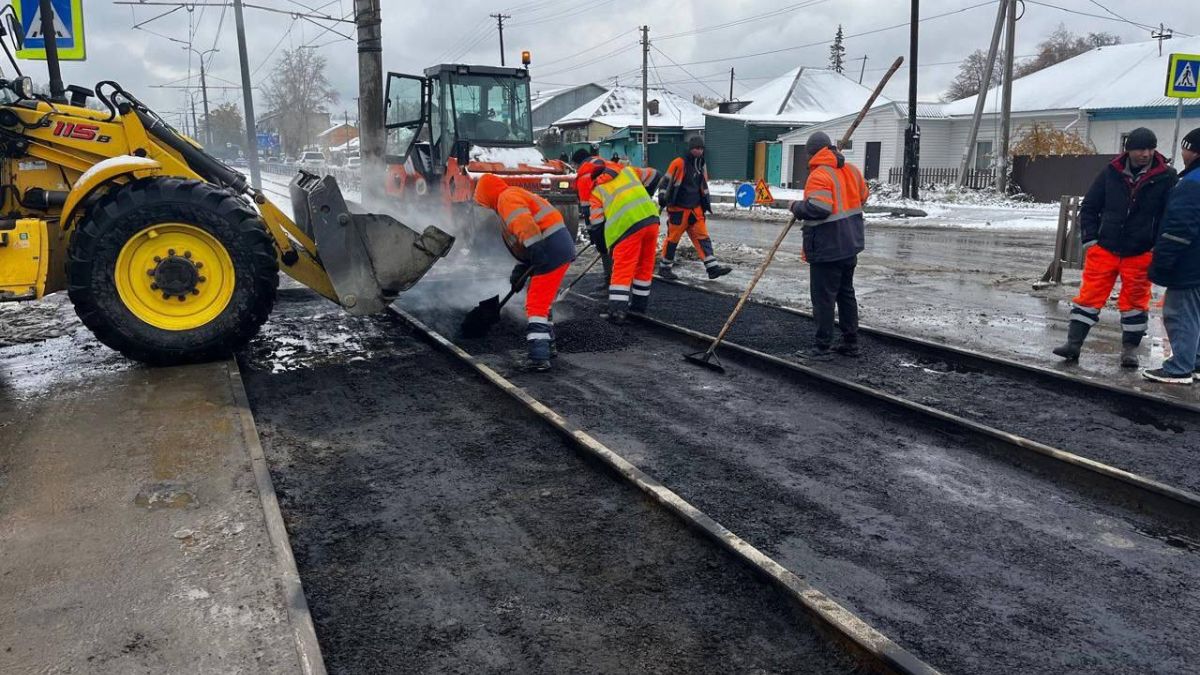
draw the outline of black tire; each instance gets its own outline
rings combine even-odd
[[[69,296],[80,319],[102,343],[132,359],[155,365],[171,365],[209,361],[225,357],[247,342],[268,318],[274,305],[278,283],[278,270],[274,245],[259,215],[243,200],[229,191],[201,181],[172,178],[147,178],[112,189],[91,207],[71,239],[67,269]],[[188,330],[164,330],[143,321],[128,308],[119,295],[115,279],[117,258],[126,242],[149,226],[166,223],[184,223],[204,230],[224,247],[233,265],[234,287],[231,298],[221,313],[203,325]]]

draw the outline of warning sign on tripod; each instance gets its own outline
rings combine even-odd
[[[774,199],[768,185],[764,179],[759,179],[755,186],[755,204],[762,206],[770,206],[774,201]]]

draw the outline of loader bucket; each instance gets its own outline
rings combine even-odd
[[[352,213],[334,178],[330,176],[321,177],[301,171],[290,185],[295,220],[298,226],[315,241],[319,258],[337,294],[339,303],[355,316],[382,311],[402,292],[412,287],[437,261],[448,253],[454,242],[454,237],[432,225],[419,234],[391,216],[372,213]]]

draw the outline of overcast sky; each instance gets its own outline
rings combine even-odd
[[[414,73],[441,61],[499,64],[498,39],[491,13],[510,13],[504,35],[509,66],[518,61],[521,49],[532,51],[535,90],[591,81],[639,84],[641,57],[636,27],[648,24],[653,45],[651,80],[683,94],[727,95],[729,67],[736,68],[735,97],[798,65],[826,66],[829,43],[840,23],[846,32],[847,74],[856,78],[866,55],[866,84],[877,80],[895,56],[908,55],[908,1],[900,0],[642,0],[638,2],[538,0],[487,2],[476,0],[382,0],[385,69]],[[210,100],[241,102],[241,92],[227,88],[240,82],[232,8],[223,13],[220,0],[196,0],[196,8],[179,10],[135,30],[131,27],[171,8],[116,6],[112,0],[84,0],[89,60],[64,64],[64,80],[89,86],[102,79],[114,79],[163,112],[184,110],[188,97],[184,90],[151,88],[157,85],[198,83],[198,61],[177,40],[203,50],[219,47],[209,66]],[[1200,35],[1200,1],[1183,0],[1027,0],[1017,33],[1017,56],[1034,53],[1036,44],[1060,23],[1079,33],[1108,30],[1127,42],[1148,40],[1150,31],[1119,20],[1106,10],[1138,24],[1165,24],[1179,32]],[[356,45],[320,25],[353,37],[353,24],[298,19],[293,16],[246,8],[250,61],[256,85],[267,78],[282,48],[313,45],[330,61],[330,77],[343,97],[330,111],[355,117]],[[995,14],[996,0],[922,0],[919,94],[923,100],[936,100],[956,73],[955,63],[976,48],[986,48]],[[305,13],[305,7],[340,17],[349,17],[354,0],[246,0],[252,4]],[[885,92],[894,99],[907,96],[907,65]],[[24,62],[22,67],[39,82],[46,79],[42,63]],[[256,97],[256,111],[265,111],[266,103]],[[694,34],[670,37],[700,29],[712,29]]]

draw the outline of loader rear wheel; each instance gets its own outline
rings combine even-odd
[[[204,182],[169,178],[149,178],[115,188],[93,206],[72,237],[68,267],[69,295],[81,320],[100,341],[130,358],[159,366],[206,361],[224,357],[249,340],[267,319],[274,303],[278,280],[275,248],[258,214],[233,193]]]

